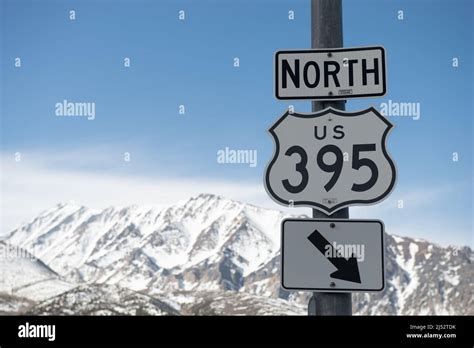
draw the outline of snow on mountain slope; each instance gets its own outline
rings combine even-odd
[[[279,212],[267,210],[212,195],[199,195],[181,204],[177,204],[161,210],[154,208],[128,207],[120,209],[110,208],[95,213],[84,207],[70,204],[57,206],[55,210],[49,210],[28,224],[20,227],[12,232],[9,238],[9,242],[36,252],[36,256],[41,257],[54,271],[75,281],[111,282],[115,283],[124,281],[126,285],[136,289],[156,281],[149,278],[159,270],[184,270],[204,264],[218,263],[221,255],[228,255],[228,263],[244,276],[255,270],[279,251],[279,224],[283,214]]]
[[[280,224],[285,215],[281,212],[269,210],[208,194],[203,194],[164,208],[134,206],[119,208],[110,207],[102,211],[95,211],[73,204],[60,204],[11,233],[8,242],[25,248],[41,258],[50,268],[72,283],[104,283],[156,296],[185,292],[196,292],[210,294],[225,291],[253,296],[249,303],[260,298],[284,299],[295,305],[305,306],[308,293],[283,291],[279,279]],[[474,305],[472,296],[474,279],[472,264],[473,251],[466,247],[455,251],[425,241],[386,235],[386,290],[381,293],[361,293],[353,295],[354,313],[363,314],[474,314]],[[10,282],[16,286],[15,274]]]
[[[272,298],[259,296],[246,293],[224,292],[194,292],[190,294],[180,294],[182,303],[180,309],[183,314],[200,315],[305,315],[307,311],[306,305],[297,305],[278,298]]]
[[[24,298],[8,295],[0,292],[0,315],[7,315],[18,314],[24,312],[34,304],[34,301]]]
[[[107,285],[81,285],[53,298],[44,301],[28,309],[25,314],[30,315],[45,315],[53,313],[56,315],[179,315],[179,312],[173,307],[161,299],[142,294],[115,286]]]
[[[32,300],[36,300],[54,296],[71,288],[73,286],[66,282],[57,274],[41,261],[21,248],[15,247],[0,241],[0,248],[2,251],[2,257],[0,257],[0,293],[7,295],[28,298]]]

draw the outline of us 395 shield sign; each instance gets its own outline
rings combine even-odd
[[[276,144],[275,154],[266,168],[264,181],[267,192],[276,202],[288,206],[309,206],[330,214],[342,208],[352,205],[373,204],[386,198],[393,189],[396,178],[395,166],[386,149],[386,139],[392,127],[391,123],[374,108],[356,112],[347,112],[328,108],[315,113],[303,114],[286,112],[269,130]]]

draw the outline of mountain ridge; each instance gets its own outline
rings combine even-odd
[[[72,204],[59,204],[11,232],[7,238],[7,242],[32,252],[63,279],[72,284],[104,284],[146,293],[152,296],[193,291],[204,293],[228,292],[264,298],[280,299],[303,305],[308,297],[307,293],[284,291],[279,285],[280,221],[290,215],[210,194],[202,194],[162,208],[150,206],[109,207],[99,211]],[[473,314],[472,285],[474,277],[471,265],[473,253],[469,247],[445,248],[425,240],[386,234],[387,260],[387,286],[383,293],[354,293],[354,312],[361,314]]]

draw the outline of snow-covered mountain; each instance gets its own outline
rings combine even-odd
[[[103,284],[99,285],[82,285],[74,288],[57,296],[50,298],[35,306],[31,306],[25,313],[29,315],[45,315],[53,313],[57,315],[179,315],[179,311],[164,300],[160,298],[153,297],[116,286]]]
[[[138,290],[153,288],[159,289],[163,288],[189,290],[203,287],[203,290],[226,289],[239,289],[241,278],[256,270],[279,252],[279,225],[283,216],[281,212],[268,210],[210,195],[201,195],[185,202],[162,209],[147,207],[108,208],[102,211],[95,211],[73,204],[61,204],[43,213],[31,222],[13,231],[8,239],[9,243],[30,251],[56,272],[74,282],[80,281],[119,284]],[[200,271],[214,266],[221,269],[222,279],[209,279],[204,283],[194,281]]]
[[[166,298],[177,303],[181,312],[228,313],[226,306],[209,307],[213,302],[205,299],[222,299],[222,305],[235,298],[249,304],[247,314],[292,314],[303,313],[308,294],[284,292],[279,285],[280,221],[285,216],[282,212],[265,209],[208,194],[203,194],[164,208],[135,206],[120,208],[111,207],[101,211],[96,211],[71,203],[57,205],[11,233],[6,242],[29,251],[41,262],[41,277],[47,278],[54,274],[65,286],[60,292],[70,291],[91,294],[95,291],[113,291],[111,286],[154,298]],[[472,267],[473,251],[467,247],[459,249],[444,248],[425,241],[387,235],[387,286],[383,293],[353,295],[354,311],[361,314],[474,314],[472,294],[474,276]],[[67,301],[49,299],[37,312],[45,313],[49,307],[53,313],[59,311],[58,303],[67,307]],[[6,281],[12,282],[11,289],[23,282],[6,275]],[[275,303],[280,304],[281,311],[275,311]],[[28,293],[23,292],[22,296],[30,301]],[[0,279],[0,292],[4,288]],[[52,273],[44,275],[45,269]]]
[[[19,249],[0,241],[0,249],[2,252],[0,259],[0,294],[19,297],[25,296],[32,300],[37,300],[57,295],[73,287],[73,285],[66,281],[41,261],[23,249]]]

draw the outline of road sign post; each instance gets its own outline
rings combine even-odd
[[[312,48],[324,48],[343,47],[342,5],[342,0],[311,0],[311,32]],[[351,293],[320,293],[314,292],[308,304],[308,315],[315,315],[319,316],[328,315],[352,315],[352,298]],[[330,107],[340,110],[345,110],[345,100],[327,102],[323,101],[312,101],[312,110],[313,112],[325,109],[326,107]],[[318,210],[313,209],[313,218],[349,218],[349,208],[344,208],[331,215],[328,215]]]
[[[383,222],[374,220],[349,220],[349,206],[371,204],[381,201],[391,193],[396,181],[396,167],[386,148],[386,139],[393,125],[374,108],[353,112],[345,112],[345,99],[380,96],[386,93],[385,51],[381,46],[344,49],[342,34],[342,0],[311,0],[311,15],[312,50],[278,51],[275,55],[275,93],[277,99],[312,99],[312,113],[305,114],[287,111],[274,124],[269,131],[275,143],[275,151],[265,171],[264,184],[268,195],[278,203],[287,206],[307,206],[313,208],[313,219],[287,219],[282,222],[281,284],[284,289],[314,291],[308,305],[308,315],[352,315],[351,291],[381,291],[384,286],[384,269]],[[345,254],[352,249],[355,254]]]

